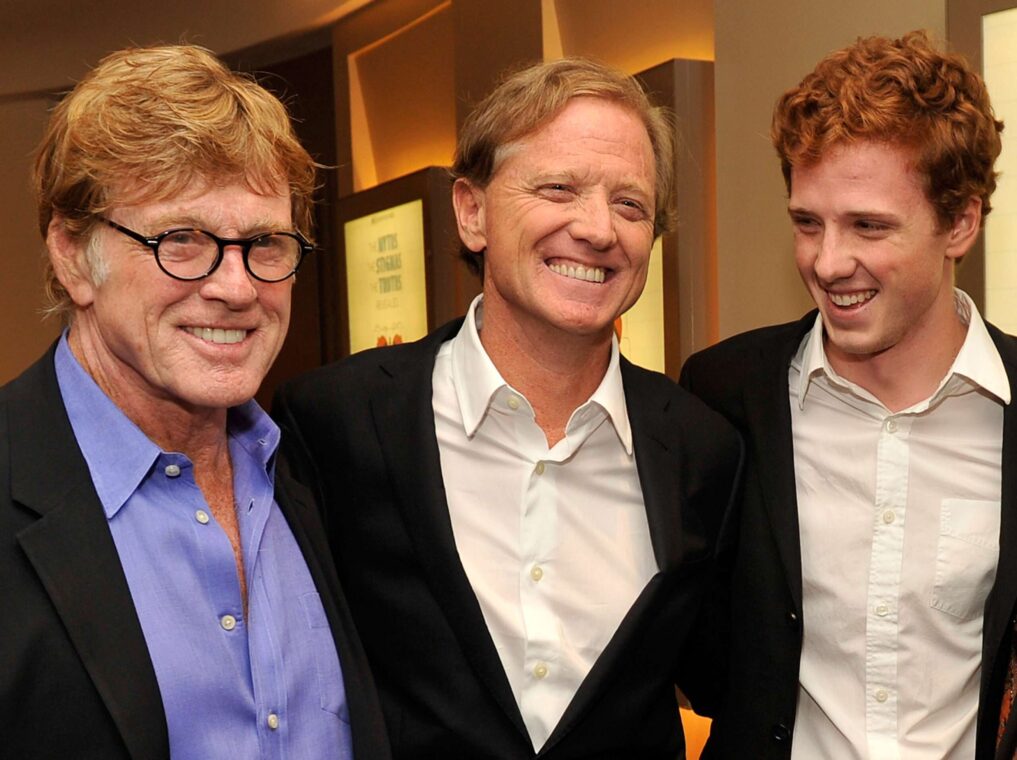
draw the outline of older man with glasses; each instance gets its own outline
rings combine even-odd
[[[62,315],[68,328],[45,357],[0,391],[0,588],[6,609],[0,620],[0,754],[13,758],[387,758],[388,750],[376,694],[342,596],[312,496],[288,477],[285,462],[276,458],[279,431],[252,399],[286,337],[294,273],[313,246],[308,240],[315,166],[296,138],[282,103],[250,79],[234,74],[200,47],[175,46],[116,52],[103,61],[56,108],[38,154],[35,178],[41,229],[48,249],[47,284],[51,312]]]

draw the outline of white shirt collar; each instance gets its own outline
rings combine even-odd
[[[954,288],[954,302],[957,313],[968,326],[964,342],[953,363],[930,399],[935,398],[951,378],[958,376],[981,388],[996,397],[1004,404],[1009,404],[1011,397],[1009,381],[1001,358],[974,303],[966,293]],[[798,383],[798,401],[800,408],[804,408],[805,400],[813,378],[822,373],[833,383],[850,389],[866,397],[871,397],[868,393],[838,375],[830,365],[825,350],[823,338],[823,326],[821,314],[817,314],[815,322],[803,341],[791,363],[800,369]]]
[[[472,437],[484,419],[495,395],[501,388],[508,388],[521,397],[526,398],[506,383],[487,354],[480,340],[479,331],[483,323],[483,295],[478,295],[471,304],[462,327],[451,343],[451,369],[452,383],[459,403],[466,435]],[[580,412],[593,404],[604,409],[628,455],[632,455],[632,438],[620,368],[620,354],[616,337],[612,337],[611,354],[608,367],[601,382],[588,401],[574,411],[566,428],[567,434],[580,417]]]

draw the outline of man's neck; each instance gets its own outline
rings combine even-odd
[[[139,388],[132,377],[125,377],[122,368],[103,361],[101,352],[92,350],[91,343],[80,331],[72,329],[68,337],[68,345],[78,362],[116,406],[154,443],[163,450],[182,453],[197,465],[201,463],[211,464],[228,455],[226,428],[227,409],[190,408],[172,399],[155,397]]]
[[[826,354],[831,366],[841,376],[868,391],[893,413],[906,409],[932,396],[953,364],[966,338],[968,327],[952,307],[950,312],[940,317],[935,324],[925,326],[925,333],[935,335],[937,340],[913,340],[908,337],[886,350],[872,354],[854,355],[838,351],[827,343]]]
[[[505,381],[525,396],[535,411],[537,423],[544,433],[550,448],[564,437],[566,425],[573,412],[590,398],[602,381],[610,361],[611,351],[611,333],[592,335],[573,335],[545,325],[531,325],[524,328],[485,308],[480,337],[483,348]]]

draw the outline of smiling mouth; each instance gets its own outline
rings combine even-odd
[[[232,329],[201,327],[184,327],[187,332],[204,341],[219,344],[233,344],[240,343],[246,336],[249,331],[241,329]]]
[[[829,299],[836,305],[842,307],[846,307],[863,304],[868,301],[876,295],[877,290],[866,290],[850,293],[836,293],[828,292]]]
[[[595,283],[604,283],[606,275],[606,270],[601,267],[589,267],[582,265],[569,265],[557,263],[549,263],[548,266],[554,273],[568,278]]]

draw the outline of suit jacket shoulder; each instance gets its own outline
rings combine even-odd
[[[161,698],[118,555],[85,462],[77,446],[59,393],[51,349],[41,360],[0,391],[0,593],[5,601],[5,614],[0,617],[0,708],[8,717],[0,731],[0,748],[18,758],[55,757],[168,758],[168,738]]]
[[[786,391],[786,377],[790,361],[802,339],[814,323],[817,312],[813,310],[797,321],[759,328],[730,337],[689,357],[682,370],[680,384],[715,408],[719,408],[730,419],[745,388],[762,382],[770,383],[776,375],[784,378]]]
[[[2,752],[24,759],[53,757],[169,759],[169,740],[160,692],[127,582],[87,466],[79,450],[59,392],[52,348],[40,361],[0,391],[0,593],[7,609],[0,619],[0,707],[8,718],[0,732]],[[337,581],[312,496],[289,477],[286,461],[278,460],[275,496],[292,530],[320,594],[340,653],[357,757],[385,760],[390,756],[374,687]]]
[[[272,408],[284,432],[284,444],[304,471],[302,479],[319,487],[337,565],[378,683],[395,757],[485,757],[517,760],[535,756],[481,609],[457,554],[441,472],[431,396],[435,352],[461,327],[457,321],[415,343],[367,351],[283,385]],[[661,570],[636,601],[541,752],[540,758],[649,757],[678,756],[682,742],[675,719],[674,684],[717,684],[693,639],[698,615],[714,570],[717,539],[722,532],[740,462],[740,440],[730,425],[670,379],[622,361],[621,368],[636,460],[655,557]]]

